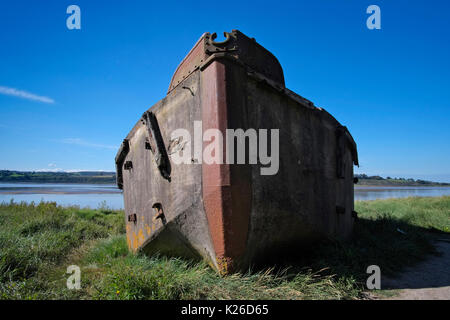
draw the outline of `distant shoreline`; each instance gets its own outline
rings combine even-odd
[[[40,189],[35,189],[35,190],[13,191],[0,191],[0,194],[13,195],[37,194],[59,194],[63,195],[80,194],[119,194],[122,192],[116,191],[118,192],[99,191],[51,191]]]
[[[397,177],[398,178],[394,178],[388,177],[384,178],[380,176],[369,176],[365,174],[356,174],[354,175],[357,185],[366,186],[395,187],[393,186],[404,187],[423,187],[427,186],[432,187],[441,187],[450,186],[450,183],[443,183],[424,180],[418,179],[417,180],[410,178],[406,179]]]
[[[0,180],[0,184],[83,184],[90,185],[88,184],[97,185],[116,185],[116,180],[112,181],[102,182],[104,181],[98,182],[71,182],[51,181],[38,181],[34,180],[28,181],[10,181]]]
[[[450,184],[446,183],[426,182],[428,183],[421,184],[413,182],[410,183],[406,182],[398,182],[376,181],[377,182],[361,180],[362,179],[360,179],[357,184],[354,185],[356,186],[373,187],[450,187]]]
[[[66,195],[99,194],[122,194],[121,190],[118,189],[114,191],[98,190],[69,191],[50,190],[43,188],[36,187],[36,188],[27,189],[21,190],[8,190],[6,187],[3,191],[0,187],[0,195],[22,195],[43,194]],[[354,189],[381,189],[390,189],[415,188],[425,189],[430,188],[450,188],[450,186],[440,186],[442,185],[434,186],[429,185],[425,186],[410,186],[402,185],[404,186],[380,185],[356,185]],[[19,182],[14,184],[20,184]]]
[[[2,170],[0,170],[0,183],[54,183],[89,184],[116,184],[116,172],[92,171],[70,172],[37,172]]]
[[[381,188],[379,189],[386,188],[401,188],[405,187],[412,188],[416,187],[417,188],[431,188],[435,187],[444,188],[450,188],[450,185],[443,185],[435,184],[437,185],[432,184],[428,185],[384,185],[364,184],[361,184],[359,183],[355,185],[355,188]]]
[[[68,172],[31,172],[4,170],[0,170],[0,183],[26,183],[49,184],[92,184],[101,185],[116,184],[116,172],[94,171]],[[400,178],[394,178],[388,177],[384,178],[380,176],[369,176],[365,174],[355,174],[356,185],[361,186],[396,187],[443,187],[450,186],[450,183],[442,183],[423,180],[419,180]]]

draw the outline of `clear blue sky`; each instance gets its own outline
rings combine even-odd
[[[450,181],[450,58],[450,1],[369,1],[355,0],[219,2],[209,1],[91,1],[30,1],[16,0],[0,2],[0,169],[36,170],[41,169],[88,170],[114,170],[114,156],[121,141],[146,109],[165,96],[170,79],[176,67],[203,32],[222,32],[237,29],[252,37],[275,54],[284,69],[287,87],[326,109],[351,131],[358,145],[361,166],[355,172]],[[66,9],[71,3],[81,7],[81,30],[68,30],[66,26]],[[381,9],[381,30],[368,30],[366,26],[366,7],[376,3]]]

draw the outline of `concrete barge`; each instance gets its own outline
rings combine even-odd
[[[353,166],[358,164],[356,145],[348,130],[326,111],[286,88],[281,65],[273,55],[255,41],[237,30],[224,33],[225,40],[217,43],[215,34],[204,33],[175,71],[166,96],[145,112],[124,140],[116,157],[117,185],[123,190],[128,244],[131,250],[205,260],[222,274],[243,270],[252,265],[274,260],[299,253],[305,245],[325,237],[347,237],[351,234],[356,214],[354,210]],[[269,146],[265,154],[261,154],[265,142]],[[221,133],[224,140],[220,141],[215,132]],[[240,158],[239,151],[245,150],[245,156]],[[209,152],[210,159],[205,159],[205,152]]]

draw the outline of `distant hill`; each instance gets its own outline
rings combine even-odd
[[[37,171],[33,172],[2,170],[0,170],[0,182],[24,182],[47,183],[81,183],[104,184],[112,184],[116,182],[116,176],[115,172],[92,171],[70,172],[43,172]]]
[[[380,176],[369,176],[365,174],[354,174],[355,178],[358,178],[358,185],[375,186],[450,186],[450,183],[442,183],[423,180],[417,179],[419,180],[400,178],[396,178],[388,177],[384,178]]]
[[[116,172],[92,171],[70,172],[62,172],[20,171],[0,170],[0,182],[24,182],[47,183],[80,183],[103,184],[115,184],[116,180]],[[367,186],[450,186],[450,183],[440,183],[423,180],[419,180],[400,178],[392,178],[390,177],[384,178],[380,176],[369,176],[365,174],[355,174],[355,178],[358,178],[358,185]]]

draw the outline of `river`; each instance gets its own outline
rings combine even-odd
[[[113,209],[123,209],[123,196],[121,191],[114,185],[84,184],[49,184],[27,183],[0,183],[0,203],[13,201],[18,202],[22,201],[39,203],[41,201],[51,201],[64,206],[74,205],[93,208],[106,207]],[[377,199],[411,197],[414,196],[430,197],[446,195],[450,195],[450,187],[381,187],[355,186],[355,201]]]

